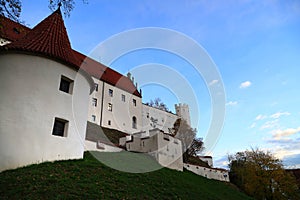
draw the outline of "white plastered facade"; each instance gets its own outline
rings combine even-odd
[[[191,171],[196,174],[207,178],[221,181],[230,182],[229,175],[228,171],[222,169],[208,168],[195,165],[191,165],[191,164],[184,163],[184,168],[190,171]]]
[[[166,133],[170,132],[169,129],[172,128],[173,128],[175,122],[179,117],[173,113],[162,110],[143,104],[142,107],[142,113],[143,127],[143,131],[144,131],[152,129],[157,128],[165,132]]]
[[[128,136],[120,139],[120,145],[126,147],[126,150],[129,151],[147,153],[152,156],[156,159],[158,163],[165,167],[176,170],[183,171],[182,145],[182,143],[180,140],[162,132],[161,130],[157,129],[153,129],[148,131],[144,131],[133,135],[134,136]]]
[[[94,90],[94,92],[90,95],[89,106],[89,115],[88,120],[91,122],[106,128],[114,129],[130,134],[140,131],[142,128],[142,99],[139,97],[119,88],[107,83],[97,79],[93,78],[94,82],[98,85],[98,91]],[[133,125],[133,119],[135,116],[135,125]],[[98,104],[95,107],[95,98]]]
[[[88,102],[89,98],[90,84],[86,77],[72,68],[52,60],[42,57],[24,54],[10,54],[0,54],[1,65],[0,82],[0,89],[1,93],[0,104],[0,171],[11,169],[35,163],[58,160],[83,158],[84,144],[88,111]],[[63,137],[52,135],[55,118],[59,118],[67,121],[65,128],[65,133]],[[59,90],[61,75],[74,81],[73,86],[72,95]]]

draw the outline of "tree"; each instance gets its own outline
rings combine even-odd
[[[22,4],[20,0],[0,0],[0,15],[11,19],[17,22],[21,22],[19,18],[22,10]],[[75,0],[49,0],[49,7],[52,11],[56,10],[61,5],[64,15],[69,17],[70,16],[70,12],[74,9],[75,4]],[[82,0],[83,3],[88,3],[88,0]]]
[[[53,11],[54,11],[59,7],[61,6],[63,11],[64,15],[68,17],[70,16],[70,12],[74,9],[75,5],[75,1],[73,0],[49,0],[49,5],[48,7]],[[88,0],[82,0],[83,3],[88,3]]]
[[[294,178],[283,169],[282,161],[276,158],[269,152],[265,152],[257,149],[247,150],[243,152],[239,152],[234,155],[229,156],[230,180],[247,194],[257,199],[275,200],[288,199],[295,199],[300,197],[297,197],[297,192],[298,188]]]
[[[181,140],[182,144],[183,154],[183,160],[186,164],[190,159],[194,159],[197,155],[199,153],[204,149],[203,144],[202,138],[196,138],[196,134],[197,130],[190,127],[185,120],[179,119],[177,119],[173,126],[172,135]]]
[[[15,21],[19,21],[19,19],[21,11],[22,5],[20,0],[0,0],[0,15],[11,19]]]
[[[151,101],[145,104],[155,108],[165,111],[167,111],[168,113],[169,110],[166,104],[162,102],[160,98],[155,98],[153,102],[153,100],[149,100]]]

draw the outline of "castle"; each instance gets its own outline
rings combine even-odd
[[[155,128],[168,132],[176,120],[182,116],[189,116],[187,105],[176,105],[176,114],[157,109],[142,103],[141,91],[137,87],[131,74],[124,76],[110,68],[72,49],[62,17],[59,9],[31,29],[1,16],[1,34],[0,43],[2,47],[0,52],[1,64],[1,88],[2,96],[0,101],[1,111],[1,158],[1,170],[38,162],[75,158],[82,158],[83,154],[86,126],[87,120],[100,126],[121,131],[130,134]],[[190,120],[186,119],[190,125]]]
[[[97,150],[99,145],[97,141],[88,141],[86,137],[87,121],[98,126],[117,130],[132,135],[136,138],[144,139],[151,136],[152,132],[157,132],[157,141],[170,141],[169,131],[177,119],[184,119],[190,125],[190,117],[188,105],[184,104],[175,105],[176,114],[155,108],[142,103],[142,91],[138,89],[133,76],[129,73],[125,76],[71,48],[71,46],[60,10],[59,8],[32,29],[0,16],[0,58],[1,62],[0,85],[1,96],[0,101],[0,111],[1,115],[0,126],[0,171],[11,169],[30,164],[58,160],[83,158],[83,150]],[[162,164],[167,160],[165,167],[174,161],[178,162],[172,169],[183,169],[182,157],[178,157],[174,160],[169,160],[170,156],[162,158]],[[127,149],[142,152],[146,149],[135,149],[135,143],[125,138],[119,140]],[[181,142],[171,137],[174,151],[181,151]]]

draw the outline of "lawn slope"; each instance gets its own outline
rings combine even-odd
[[[204,178],[187,171],[179,172],[168,169],[161,169],[153,172],[143,173],[127,173],[118,171],[110,168],[101,163],[90,154],[86,152],[83,160],[60,161],[52,163],[43,163],[38,165],[34,165],[14,170],[5,171],[0,174],[0,195],[1,199],[205,199],[211,199],[215,200],[220,199],[225,200],[227,199],[240,200],[251,199],[244,194],[238,191],[229,184]],[[114,153],[99,153],[99,155],[104,154],[114,157]],[[141,159],[137,155],[136,159]]]

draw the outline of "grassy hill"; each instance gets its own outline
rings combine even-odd
[[[211,199],[215,200],[220,199],[224,200],[229,199],[240,200],[251,199],[236,189],[231,184],[207,179],[196,175],[188,171],[180,172],[164,168],[153,172],[143,173],[127,173],[112,169],[101,163],[91,155],[91,153],[86,152],[83,160],[58,161],[50,164],[50,162],[7,171],[0,173],[0,195],[1,199],[205,199]],[[139,159],[144,159],[137,154],[130,158],[134,162],[135,158],[145,165],[151,164],[149,159],[141,160]],[[115,153],[97,153],[98,156],[105,158],[112,158],[119,159]],[[132,167],[129,163],[128,168]]]

